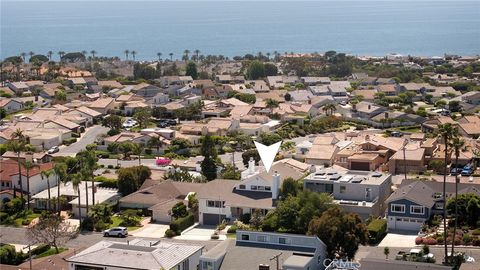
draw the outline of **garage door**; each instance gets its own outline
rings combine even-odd
[[[203,224],[206,225],[217,225],[223,221],[226,217],[225,215],[213,214],[205,214],[207,213],[203,214]]]
[[[415,231],[419,231],[423,223],[423,220],[421,219],[407,218],[396,218],[395,221],[395,229],[398,230]]]
[[[367,171],[371,170],[369,168],[369,163],[361,162],[351,162],[351,169],[354,170],[360,170]]]

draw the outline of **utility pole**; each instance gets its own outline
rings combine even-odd
[[[276,255],[269,259],[271,260],[269,261],[276,260],[276,270],[280,270],[279,259],[279,257],[283,254],[281,253],[280,253]]]
[[[406,147],[408,143],[408,139],[407,141],[406,139],[403,145],[403,150],[404,172],[404,176],[406,182],[407,179],[407,173],[406,156]]]
[[[31,248],[31,244],[29,244],[29,245],[23,248],[23,249],[27,249],[28,247],[29,259],[29,269],[32,270],[32,263]]]

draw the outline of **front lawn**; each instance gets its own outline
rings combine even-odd
[[[114,216],[110,219],[112,219],[112,223],[109,228],[116,227],[125,227],[121,224],[123,223],[123,219],[121,217],[117,216]],[[133,231],[138,229],[142,226],[126,226],[128,230],[129,231]]]

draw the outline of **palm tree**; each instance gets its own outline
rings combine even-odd
[[[128,57],[130,52],[129,50],[125,50],[124,53],[126,57],[127,62],[128,61]]]
[[[268,60],[270,60],[271,53],[269,52],[267,52],[266,55]]]
[[[328,115],[333,115],[333,112],[336,111],[336,108],[334,104],[333,103],[329,103],[329,104],[324,105],[322,109],[328,117]]]
[[[20,55],[23,59],[24,63],[26,60],[26,55],[28,55],[24,52],[23,52],[21,53],[20,54]]]
[[[447,240],[448,232],[446,224],[447,213],[446,208],[446,181],[448,161],[448,146],[453,136],[458,132],[457,128],[452,126],[449,122],[438,127],[438,132],[443,141],[445,149],[444,168],[443,190],[443,194],[442,198],[443,202],[443,216],[444,238],[444,263],[448,263],[448,259]]]
[[[30,200],[31,196],[30,191],[30,170],[36,167],[40,167],[38,165],[30,161],[26,161],[22,163],[22,165],[25,169],[26,171],[27,189],[27,206],[29,210],[30,208]]]
[[[157,136],[153,136],[155,137],[151,137],[148,142],[148,146],[152,148],[156,148],[157,150],[157,154],[158,154],[160,149],[163,145],[164,144],[162,140]]]
[[[458,201],[457,203],[458,195],[458,159],[460,155],[460,152],[465,150],[465,141],[462,139],[458,137],[454,137],[452,141],[451,145],[454,150],[455,154],[455,185],[455,224],[453,232],[452,240],[452,244],[451,253],[453,257],[454,251],[455,240],[456,234],[456,229],[458,225]]]
[[[78,174],[78,173],[71,175],[72,179],[72,184],[74,189],[77,193],[78,199],[78,210],[79,224],[80,229],[82,224],[81,217],[81,197],[80,186],[82,179],[81,175]]]
[[[199,59],[200,50],[197,49],[195,50],[194,51],[196,57],[196,61],[200,60]]]
[[[32,51],[29,52],[30,59],[36,54]],[[30,61],[31,61],[31,60]]]
[[[53,169],[55,173],[57,181],[57,210],[59,216],[61,211],[60,206],[60,187],[61,183],[67,180],[68,180],[66,176],[67,176],[67,167],[65,163],[56,163]]]
[[[53,170],[46,170],[41,172],[42,179],[46,179],[47,183],[48,199],[47,203],[47,207],[48,211],[51,211],[51,200],[50,183],[50,178],[53,173],[54,173]]]
[[[60,58],[60,61],[62,61],[62,57],[66,54],[65,53],[64,51],[59,51],[58,54]]]
[[[161,62],[161,59],[162,53],[160,52],[157,53],[158,59],[158,61]]]
[[[47,55],[49,59],[50,62],[53,54],[53,51],[49,51],[48,50]]]
[[[138,144],[136,144],[136,143],[132,145],[133,147],[132,151],[134,155],[137,155],[138,157],[139,167],[141,164],[141,154],[143,150],[143,149],[142,145]]]
[[[95,54],[98,53],[94,50],[91,50],[90,52],[92,56],[93,60],[95,58]]]
[[[133,60],[134,62],[135,60],[135,55],[138,53],[136,51],[132,50],[131,53]]]
[[[18,171],[19,179],[20,191],[21,191],[20,195],[23,202],[23,184],[21,171],[20,154],[24,148],[25,145],[19,140],[14,140],[10,142],[9,141],[9,145],[11,149],[11,150],[17,154]]]
[[[84,50],[80,52],[86,57],[87,56],[87,52],[88,51]]]
[[[90,173],[86,167],[83,167],[80,172],[80,176],[83,181],[85,185],[85,193],[86,207],[86,211],[85,215],[88,216],[89,205],[88,194],[88,181],[90,177]]]
[[[183,51],[185,52],[184,53],[185,61],[188,61],[189,59],[189,55],[190,51],[187,49]]]
[[[174,54],[173,53],[169,53],[170,59],[172,62],[173,60],[173,56]]]

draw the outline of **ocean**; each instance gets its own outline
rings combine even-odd
[[[393,53],[427,56],[440,56],[446,53],[465,55],[480,54],[480,1],[403,1],[298,1],[209,1],[77,1],[73,0],[55,1],[31,1],[1,0],[0,58],[32,51],[38,54],[45,54],[49,51],[97,51],[98,55],[124,57],[123,50],[136,50],[138,60],[155,60],[159,51],[167,59],[172,52],[175,58],[180,58],[184,50],[200,50],[202,54],[213,54],[229,56],[272,52],[322,52],[330,50],[358,55],[382,55]]]

